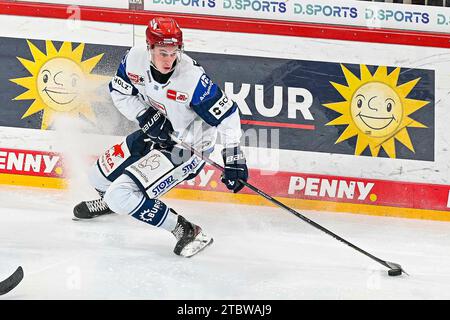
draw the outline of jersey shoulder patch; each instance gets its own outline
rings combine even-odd
[[[237,105],[230,99],[226,95],[204,72],[198,81],[193,97],[191,101],[191,106],[194,110],[204,121],[213,126],[217,126],[227,117],[237,109]]]
[[[211,98],[211,96],[214,96],[218,88],[208,76],[204,73],[203,73],[198,80],[196,88],[195,88],[192,100],[192,104],[197,105],[202,103],[206,99]]]
[[[111,80],[110,84],[112,88],[113,89],[123,94],[130,95],[134,94],[133,93],[133,85],[129,83],[121,77],[117,75]]]
[[[134,86],[143,82],[143,77],[138,74],[137,72],[142,69],[141,67],[146,57],[146,51],[145,47],[133,47],[127,51],[120,63],[119,67],[116,74],[109,84],[110,91],[116,91],[123,94],[128,95],[137,95],[140,91]]]

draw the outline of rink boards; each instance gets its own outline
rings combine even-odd
[[[373,215],[439,220],[447,220],[450,206],[450,188],[445,185],[349,177],[282,171],[272,171],[250,168],[250,183],[296,209],[359,213]],[[0,184],[31,186],[43,188],[70,188],[73,180],[79,180],[81,176],[85,176],[89,166],[93,164],[96,158],[92,153],[103,143],[114,144],[123,137],[85,135],[46,131],[44,136],[42,130],[7,128],[2,127],[0,133],[5,143],[12,148],[0,148]],[[170,198],[258,205],[272,205],[268,201],[245,188],[238,194],[230,193],[220,181],[220,171],[208,165],[194,179],[183,182],[165,196]],[[64,150],[60,153],[56,152],[16,149],[24,140],[34,141],[35,149],[43,149],[54,148]],[[211,157],[219,163],[220,159],[218,151],[218,147]],[[79,141],[91,141],[80,146]]]
[[[450,73],[447,48],[413,46],[287,36],[185,29],[186,51],[203,65],[210,76],[237,102],[241,112],[243,129],[250,147],[246,148],[250,170],[251,183],[296,208],[444,220],[450,220],[450,172],[450,147],[448,138]],[[67,188],[67,180],[75,173],[73,160],[81,161],[86,166],[111,145],[136,128],[134,124],[125,121],[111,105],[107,85],[126,49],[136,43],[143,42],[144,26],[112,23],[1,15],[0,21],[10,27],[0,33],[3,62],[0,75],[2,106],[0,124],[0,183],[55,188]],[[267,200],[245,191],[238,195],[230,194],[220,182],[219,173],[207,166],[195,180],[184,183],[169,193],[168,197],[265,205]],[[89,86],[83,99],[72,98],[70,90],[58,97],[45,99],[39,78],[43,66],[57,68],[56,72],[76,70]],[[402,107],[395,116],[396,128],[382,123],[387,116],[382,116],[374,124],[369,116],[362,123],[354,113],[357,93],[370,96],[373,87]],[[83,125],[72,129],[75,134],[84,134],[77,143],[82,145],[77,155],[65,148],[75,141],[54,122],[61,115],[84,119]],[[221,161],[216,149],[214,160]]]

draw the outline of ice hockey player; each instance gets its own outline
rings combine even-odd
[[[128,135],[124,141],[113,146],[103,154],[89,172],[89,181],[100,195],[100,199],[82,202],[74,207],[74,219],[88,219],[113,212],[121,214],[127,214],[150,225],[163,228],[171,232],[176,237],[175,254],[187,257],[194,255],[211,243],[213,239],[205,234],[201,228],[175,212],[159,199],[164,194],[181,182],[195,177],[205,164],[203,160],[175,143],[171,138],[172,134],[205,154],[212,153],[218,133],[220,134],[225,171],[221,181],[233,192],[239,192],[244,186],[239,180],[247,181],[248,171],[245,157],[240,148],[241,129],[239,111],[236,104],[206,75],[204,70],[198,63],[183,52],[183,39],[182,32],[174,18],[156,17],[150,21],[146,31],[146,46],[136,46],[131,48],[120,63],[117,73],[109,84],[112,100],[119,111],[127,118],[138,123],[141,129]]]

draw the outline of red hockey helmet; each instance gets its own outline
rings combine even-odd
[[[172,45],[176,45],[181,49],[183,45],[182,32],[180,28],[175,20],[171,18],[159,17],[155,17],[150,21],[148,26],[146,30],[146,37],[147,43],[152,50],[155,45],[168,46]]]

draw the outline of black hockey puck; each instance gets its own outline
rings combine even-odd
[[[398,276],[402,274],[402,270],[400,269],[392,269],[388,270],[388,275],[391,276]]]

